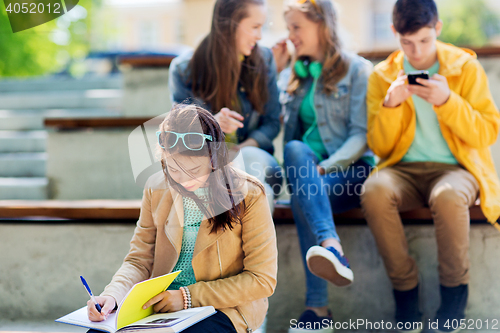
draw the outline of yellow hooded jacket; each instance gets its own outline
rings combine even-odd
[[[450,99],[441,106],[434,107],[443,136],[457,161],[473,175],[479,183],[481,208],[486,218],[500,231],[500,226],[497,222],[500,215],[500,184],[491,155],[489,146],[494,144],[498,136],[500,125],[500,115],[490,92],[487,77],[474,52],[437,41],[437,55],[440,65],[439,74],[446,77],[451,91]],[[413,102],[410,98],[396,108],[387,108],[382,105],[389,87],[403,68],[404,55],[403,51],[397,51],[375,67],[369,79],[367,98],[367,142],[372,151],[381,158],[378,169],[396,164],[402,159],[412,144],[416,129],[416,115]]]

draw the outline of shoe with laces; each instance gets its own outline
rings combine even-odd
[[[312,246],[308,251],[306,255],[307,266],[313,274],[338,286],[345,286],[350,285],[353,281],[353,273],[351,269],[347,258],[339,253],[334,247],[329,247],[325,248],[320,246]]]
[[[333,333],[334,331],[333,325],[331,323],[333,322],[333,318],[330,310],[328,310],[328,316],[324,317],[319,317],[314,311],[310,310],[305,310],[302,314],[297,322],[295,323],[289,328],[288,333]]]

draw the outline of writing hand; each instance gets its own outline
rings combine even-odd
[[[408,87],[410,86],[406,83],[407,76],[405,75],[403,70],[401,70],[398,75],[397,79],[392,83],[387,92],[386,96],[384,100],[384,106],[389,108],[393,108],[398,106],[408,99],[412,94]]]
[[[451,92],[447,80],[444,76],[438,74],[434,74],[429,80],[417,78],[418,83],[422,84],[422,86],[416,85],[412,85],[408,88],[411,93],[416,95],[431,104],[436,106],[440,106],[446,103],[449,99]]]
[[[184,299],[180,290],[168,290],[164,291],[150,299],[149,301],[144,304],[143,309],[147,309],[149,306],[154,305],[153,309],[156,312],[173,312],[181,310],[184,308]]]
[[[213,117],[216,119],[224,133],[232,133],[238,129],[244,126],[242,122],[240,122],[244,120],[244,117],[238,113],[227,108],[223,108]]]
[[[93,301],[89,300],[87,303],[87,311],[89,320],[97,322],[105,320],[113,310],[116,306],[116,302],[114,298],[110,296],[96,296],[95,298],[97,302],[101,305],[101,313],[98,312]]]

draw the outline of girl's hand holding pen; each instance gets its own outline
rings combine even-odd
[[[116,302],[114,298],[110,296],[96,296],[95,299],[101,307],[101,313],[97,310],[95,305],[93,301],[89,300],[87,303],[88,318],[92,321],[96,322],[105,320],[111,312],[116,307]]]
[[[150,306],[154,304],[153,308],[156,313],[161,312],[173,312],[181,310],[184,308],[184,299],[181,290],[168,290],[163,292],[162,292],[154,297],[144,304],[143,309],[147,309]]]

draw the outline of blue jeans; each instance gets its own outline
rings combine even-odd
[[[283,180],[283,172],[276,159],[266,151],[256,147],[248,146],[241,149],[241,153],[243,158],[245,171],[249,174],[259,179],[264,186],[270,207],[272,213],[274,210],[274,197],[280,193]]]
[[[287,143],[284,149],[284,160],[288,183],[291,194],[291,206],[298,234],[306,276],[306,307],[320,307],[328,305],[327,282],[311,273],[307,267],[305,256],[310,246],[319,245],[326,239],[333,238],[340,240],[336,230],[332,214],[342,212],[359,206],[359,197],[363,190],[363,183],[370,173],[370,165],[360,160],[345,169],[335,173],[320,175],[316,168],[318,159],[311,149],[301,141],[294,140]]]

